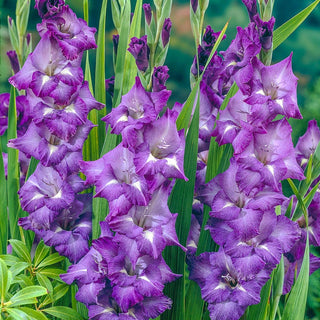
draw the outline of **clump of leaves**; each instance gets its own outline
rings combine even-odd
[[[62,298],[67,298],[66,295],[69,290],[70,286],[62,282],[59,275],[65,272],[63,266],[65,262],[65,258],[56,253],[52,253],[50,247],[48,247],[41,241],[36,248],[33,259],[26,245],[21,241],[11,238],[10,243],[12,247],[12,254],[0,255],[0,295],[1,299],[0,308],[0,320],[4,319],[13,320],[46,320],[50,319],[79,320],[84,319],[73,309],[66,306],[55,306],[56,302]]]

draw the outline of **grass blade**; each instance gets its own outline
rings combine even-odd
[[[7,185],[8,205],[9,217],[10,237],[12,238],[19,239],[20,237],[19,228],[17,224],[19,216],[19,201],[17,193],[19,189],[19,171],[18,150],[12,148],[8,148],[8,170]],[[17,126],[16,99],[16,90],[11,86],[9,107],[8,116],[8,127],[7,134],[8,140],[13,139],[17,137]]]
[[[127,54],[127,50],[130,32],[130,20],[131,8],[130,1],[125,1],[125,5],[122,12],[121,19],[122,23],[120,28],[118,48],[117,52],[115,72],[114,93],[112,106],[115,107],[120,103],[123,89],[123,82],[125,67],[125,62]]]
[[[105,34],[106,20],[107,4],[107,0],[103,0],[101,10],[99,24],[97,44],[96,60],[95,77],[95,98],[100,102],[104,104],[106,103],[105,77]],[[94,111],[97,113],[98,127],[98,138],[99,152],[101,151],[102,147],[105,137],[105,126],[103,122],[99,121],[106,114],[106,110],[104,107],[102,110]]]
[[[199,99],[198,99],[194,115],[186,139],[186,143],[184,159],[184,171],[189,180],[187,181],[181,180],[177,180],[170,195],[168,203],[171,213],[178,213],[176,224],[176,229],[179,241],[184,246],[186,245],[187,237],[190,229],[192,208],[195,182],[195,178],[197,162],[199,125]],[[169,320],[173,319],[180,320],[184,320],[186,312],[185,291],[187,276],[186,265],[185,261],[186,253],[176,246],[171,247],[167,247],[164,252],[164,255],[169,266],[170,266],[174,273],[182,274],[182,277],[166,286],[165,291],[172,299],[174,303],[171,310],[167,310],[161,317],[162,320]]]
[[[6,181],[4,165],[2,154],[2,150],[1,141],[0,142],[0,185],[2,186],[1,191],[2,189],[2,194],[0,198],[0,235],[1,233],[0,242],[0,254],[5,254],[6,252],[7,245],[8,239],[8,221],[7,200],[7,181]]]
[[[275,49],[291,35],[300,25],[309,15],[319,3],[320,1],[320,0],[316,0],[311,4],[292,18],[286,22],[274,31],[273,38],[273,50]]]
[[[305,251],[302,264],[299,275],[295,283],[292,288],[288,299],[284,309],[283,315],[281,319],[284,320],[305,320],[305,311],[308,291],[309,279],[309,265],[310,261],[309,250],[309,237],[307,232],[307,238]]]
[[[135,76],[137,75],[137,68],[134,57],[126,50],[125,64],[124,68],[124,72],[126,75],[123,79],[123,85],[122,94],[124,94],[128,92],[133,85],[135,80]],[[129,38],[135,37],[140,38],[141,27],[142,7],[142,0],[137,0],[134,13],[131,24],[130,33]]]

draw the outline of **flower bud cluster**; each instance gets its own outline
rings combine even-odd
[[[73,262],[78,261],[88,250],[88,241],[91,230],[91,218],[90,199],[86,196],[76,194],[84,189],[84,184],[78,175],[79,169],[79,162],[82,158],[82,146],[93,125],[86,117],[92,108],[99,109],[104,106],[97,102],[89,91],[88,83],[83,81],[83,73],[81,67],[81,59],[84,50],[96,47],[94,38],[95,28],[89,28],[84,20],[77,18],[75,14],[62,0],[56,1],[46,1],[38,0],[35,6],[43,20],[36,26],[41,38],[37,46],[29,56],[19,72],[9,79],[10,83],[20,90],[25,90],[26,94],[24,98],[30,107],[29,115],[32,119],[24,133],[17,138],[9,141],[8,146],[19,150],[28,157],[33,157],[40,162],[35,171],[21,188],[19,192],[22,208],[30,215],[19,220],[19,225],[34,232],[43,239],[47,245],[54,246],[59,253],[65,255]]]
[[[211,135],[215,136],[219,145],[231,143],[235,152],[230,161],[230,167],[207,184],[203,185],[205,169],[203,174],[199,173],[196,188],[197,199],[211,208],[210,215],[206,228],[210,233],[212,238],[220,247],[218,252],[204,253],[197,257],[191,254],[189,263],[190,269],[190,278],[199,284],[204,300],[207,301],[211,319],[239,319],[247,307],[260,301],[260,290],[268,279],[272,271],[280,261],[282,255],[290,251],[301,237],[301,232],[297,223],[292,221],[283,214],[276,214],[276,207],[283,204],[286,199],[282,194],[281,181],[288,178],[301,180],[305,178],[302,170],[297,162],[291,136],[291,128],[286,118],[301,118],[296,96],[297,79],[292,72],[291,56],[274,65],[266,66],[256,58],[261,48],[258,31],[252,22],[244,29],[239,28],[235,39],[221,57],[214,58],[212,63],[216,71],[215,75],[209,67],[208,74],[204,74],[204,81],[213,76],[220,85],[207,87],[216,97],[223,98],[223,89],[218,93],[217,88],[227,88],[234,80],[240,89],[230,100],[226,108],[220,111],[220,116]],[[201,101],[208,101],[213,95],[209,96],[207,91],[207,96],[200,101],[200,114],[208,105]],[[216,62],[219,58],[222,68],[218,70]],[[193,246],[191,252],[195,253],[194,240],[191,235]]]
[[[165,107],[170,94],[164,84],[166,77],[162,73],[168,69],[158,70],[159,75],[156,90],[147,93],[137,76],[134,86],[122,99],[121,103],[103,119],[112,129],[111,133],[122,134],[122,141],[118,146],[96,161],[88,162],[81,162],[81,168],[87,178],[86,183],[96,185],[96,196],[106,198],[109,204],[109,214],[101,224],[102,234],[97,240],[93,240],[89,253],[77,264],[71,267],[62,279],[68,283],[77,282],[79,289],[76,298],[87,305],[90,319],[144,319],[155,318],[171,306],[171,300],[162,293],[165,283],[172,281],[179,276],[172,273],[162,257],[162,252],[167,245],[180,245],[175,230],[176,214],[171,214],[167,204],[174,178],[186,179],[183,170],[184,144],[185,144],[183,131],[177,131],[175,122],[178,114],[168,108],[160,118],[159,114]],[[87,294],[89,287],[92,294]]]

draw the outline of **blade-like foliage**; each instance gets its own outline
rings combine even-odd
[[[273,36],[273,49],[275,49],[289,37],[300,25],[309,15],[315,8],[318,4],[319,4],[320,0],[315,0],[315,1],[299,13],[275,30]]]
[[[23,305],[35,303],[37,302],[36,296],[37,297],[47,294],[47,289],[41,286],[31,286],[22,289],[19,291],[13,296],[12,296],[10,300],[12,303],[10,307]]]
[[[103,0],[100,15],[98,34],[97,45],[96,59],[95,78],[95,98],[100,102],[106,104],[105,75],[105,32],[106,20],[107,4],[107,0]],[[98,125],[98,136],[99,152],[101,152],[102,147],[105,136],[105,127],[104,123],[99,121],[105,115],[106,111],[104,107],[102,110],[96,111],[97,115]]]
[[[309,266],[310,262],[309,247],[309,238],[307,232],[307,238],[305,251],[303,260],[299,275],[295,283],[292,288],[284,309],[283,315],[281,319],[284,320],[305,320],[305,311],[308,291],[309,279]]]
[[[187,181],[181,180],[177,180],[170,195],[168,203],[171,213],[178,213],[176,224],[176,229],[179,241],[184,246],[186,245],[187,237],[190,228],[193,198],[195,183],[195,177],[197,161],[199,126],[199,99],[198,99],[190,127],[187,134],[184,161],[184,171],[189,180]],[[185,283],[187,278],[185,261],[186,255],[180,248],[174,246],[172,247],[166,247],[165,254],[166,261],[173,271],[175,273],[181,274],[182,277],[166,286],[166,292],[171,297],[174,302],[172,309],[165,312],[161,318],[168,320],[170,319],[185,320]]]
[[[18,220],[19,216],[19,202],[17,193],[19,189],[19,171],[18,150],[12,148],[8,148],[8,171],[7,184],[8,206],[9,218],[10,234],[11,238],[20,239],[19,229],[17,225]],[[10,99],[8,117],[8,126],[7,135],[8,139],[13,139],[17,137],[17,125],[16,98],[16,91],[14,87],[11,87],[10,94]]]
[[[68,307],[62,306],[55,306],[53,307],[44,309],[43,312],[47,313],[59,319],[66,320],[83,320],[83,318],[74,310]]]
[[[1,141],[0,142],[0,185],[2,186],[1,191],[2,189],[2,194],[0,198],[0,235],[1,233],[0,242],[0,252],[1,254],[5,254],[7,249],[8,233],[8,226],[9,220],[8,222],[7,201],[7,181],[6,181],[4,165],[2,154],[2,150]]]
[[[268,320],[267,315],[269,307],[269,298],[271,291],[272,282],[272,278],[268,280],[268,281],[264,286],[261,291],[260,295],[261,299],[259,304],[250,306],[247,311],[247,315],[246,319],[249,320]]]

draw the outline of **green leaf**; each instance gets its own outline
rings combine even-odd
[[[54,307],[43,309],[43,312],[47,313],[53,316],[63,320],[82,320],[83,318],[73,309],[68,307],[62,306],[56,306]]]
[[[184,247],[186,244],[187,236],[190,228],[193,198],[195,182],[195,178],[197,163],[199,124],[199,99],[197,99],[197,104],[186,139],[186,143],[184,159],[184,171],[189,181],[177,180],[169,197],[168,203],[170,211],[173,213],[178,213],[176,224],[176,230],[179,241]],[[187,278],[185,261],[186,253],[176,246],[174,246],[165,248],[165,256],[166,261],[174,273],[182,274],[182,277],[166,286],[165,291],[174,302],[172,309],[166,311],[163,315],[162,319],[169,320],[173,319],[180,320],[184,320],[186,315],[185,292],[185,287]]]
[[[123,81],[125,66],[125,62],[127,54],[128,43],[129,39],[130,27],[130,20],[131,8],[130,1],[126,1],[123,10],[121,20],[121,24],[119,36],[119,40],[116,61],[115,74],[114,91],[112,107],[116,106],[120,103],[121,99],[121,95],[123,94]]]
[[[55,253],[51,255],[50,255],[43,260],[37,267],[37,268],[41,268],[47,266],[52,265],[59,262],[63,261],[66,258],[64,257],[59,255],[59,253]]]
[[[305,320],[305,313],[307,297],[309,280],[309,265],[310,261],[309,250],[309,237],[307,232],[307,238],[305,251],[302,264],[299,275],[295,283],[292,288],[289,296],[285,305],[283,315],[281,320]]]
[[[279,264],[275,270],[273,272],[272,294],[272,297],[270,305],[270,320],[274,320],[276,316],[276,314],[281,296],[283,291],[284,277],[284,270],[285,272],[284,265],[284,261],[283,256],[282,256]]]
[[[84,19],[87,23],[88,25],[89,23],[89,7],[88,0],[83,0],[83,7]]]
[[[274,31],[273,36],[273,49],[275,49],[291,35],[300,25],[309,15],[319,3],[320,1],[320,0],[316,0],[303,10],[292,18],[286,22]]]
[[[304,215],[306,222],[308,221],[308,215],[307,210],[305,206],[304,202],[297,188],[293,182],[289,177],[287,180],[293,192],[297,198],[299,206],[300,206]],[[298,205],[295,211],[293,216],[293,220],[295,220],[299,218],[301,214],[300,214],[298,210],[297,211]]]
[[[12,273],[13,278],[29,267],[29,263],[25,262],[17,262],[17,263],[11,266],[10,269],[10,270]]]
[[[97,46],[96,57],[95,80],[95,98],[100,102],[106,104],[105,77],[105,32],[106,20],[107,4],[107,0],[103,0],[100,15],[98,33]],[[99,152],[100,152],[102,148],[105,137],[105,126],[104,122],[99,121],[106,113],[106,109],[104,108],[101,110],[97,111],[98,115],[98,130]]]
[[[21,260],[17,257],[10,254],[5,254],[7,255],[0,255],[0,259],[1,259],[7,264],[5,265],[11,266],[19,262],[21,262]]]
[[[28,316],[25,312],[16,308],[6,308],[7,313],[12,317],[9,319],[20,320],[34,320]]]
[[[50,247],[46,246],[43,241],[44,240],[41,240],[38,245],[35,252],[34,261],[34,266],[37,267],[42,260],[47,256],[50,251]]]
[[[0,182],[2,193],[0,199],[0,249],[0,253],[1,253],[5,254],[7,250],[8,234],[8,222],[7,201],[7,183],[5,175],[4,163],[3,160],[2,151],[1,140],[0,142]]]
[[[137,68],[134,57],[133,57],[129,51],[126,51],[124,71],[125,76],[126,75],[123,79],[123,83],[122,94],[123,94],[127,93],[134,84],[135,80],[135,76],[137,75]],[[135,37],[140,38],[141,28],[142,5],[142,0],[137,0],[134,13],[131,24],[130,29],[129,40],[133,37]]]
[[[35,310],[28,307],[19,307],[14,309],[18,310],[17,309],[27,314],[33,320],[48,320],[48,318],[39,310]]]
[[[308,208],[315,195],[318,190],[318,189],[320,182],[318,182],[310,191],[307,195],[303,200],[305,207]]]
[[[55,302],[61,298],[66,295],[66,294],[69,290],[69,285],[68,285],[64,283],[60,283],[55,287],[53,289],[53,295],[51,296],[46,296],[44,300],[41,303],[40,307],[46,306],[47,305],[53,302]]]
[[[33,286],[34,284],[34,283],[31,278],[32,277],[27,276],[24,274],[19,274],[13,279],[13,283],[18,283],[22,288],[27,287]]]
[[[204,301],[201,296],[201,291],[199,286],[196,282],[192,281],[190,281],[186,297],[187,304],[186,302],[186,320],[202,319],[202,316],[204,308]]]
[[[37,167],[38,163],[40,162],[39,160],[34,158],[35,157],[31,157],[27,173],[26,178],[26,179],[30,179],[29,178],[34,172]]]
[[[234,82],[228,92],[219,110],[224,110],[228,104],[230,99],[236,94],[239,89],[236,83]]]
[[[54,301],[56,301],[63,297],[69,290],[70,286],[65,283],[62,283],[58,285],[54,288],[53,295]]]
[[[11,25],[10,22],[10,17],[8,17],[8,26],[10,41],[14,50],[17,52],[19,52],[19,37],[17,31],[16,25],[13,19],[11,21]]]
[[[269,297],[271,292],[272,278],[267,282],[262,289],[260,294],[261,298],[260,303],[255,305],[251,305],[248,309],[247,316],[246,320],[267,320],[267,314],[269,306]]]
[[[16,13],[17,27],[18,33],[22,38],[25,34],[27,29],[28,20],[29,18],[30,4],[30,0],[18,0],[17,2],[16,9]],[[22,53],[21,51],[20,54]]]
[[[117,1],[111,1],[111,8],[113,23],[117,31],[119,32],[121,25],[121,15],[119,5]]]
[[[62,281],[61,280],[59,276],[61,274],[67,273],[66,272],[66,271],[62,269],[52,268],[43,268],[38,270],[38,273],[40,273],[50,278],[51,278]]]
[[[13,296],[12,296],[10,300],[12,304],[11,303],[10,307],[23,305],[37,303],[37,299],[35,298],[46,294],[47,294],[47,292],[46,288],[39,286],[31,286],[24,288],[19,291]]]
[[[36,277],[38,282],[40,286],[46,288],[47,292],[50,297],[53,297],[53,287],[51,281],[44,275],[40,273],[36,273]]]
[[[20,238],[20,234],[18,224],[19,212],[19,201],[18,197],[19,183],[19,171],[18,150],[8,147],[8,167],[7,184],[8,192],[7,190],[8,202],[9,222],[10,232],[11,238],[18,239]],[[7,136],[8,140],[13,139],[17,137],[17,124],[16,101],[16,91],[14,87],[11,87],[10,94],[10,99],[8,115],[8,125]]]
[[[14,251],[21,260],[26,262],[30,264],[31,266],[31,257],[29,251],[26,246],[22,241],[15,239],[10,239],[9,241]]]
[[[7,267],[5,263],[1,258],[0,260],[0,295],[1,301],[4,301],[5,299],[6,294],[10,286],[11,282],[11,275],[9,275],[9,272]]]

